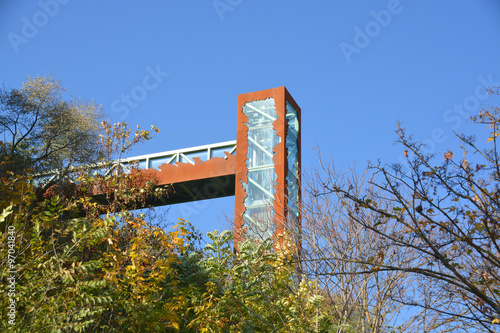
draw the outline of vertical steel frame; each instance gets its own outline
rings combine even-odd
[[[253,235],[264,230],[271,234],[275,242],[285,231],[294,232],[292,236],[300,243],[300,208],[301,192],[300,188],[301,162],[300,150],[301,136],[301,115],[300,108],[284,86],[266,90],[238,95],[237,134],[236,167],[235,174],[235,246],[248,235]],[[263,169],[274,173],[271,178],[267,176],[272,182],[273,192],[267,191],[264,184],[258,184],[250,175],[259,172],[262,179]],[[263,200],[254,200],[251,193],[257,193],[257,198],[265,197],[269,199],[267,207],[270,214],[268,221],[263,221],[263,210],[256,209],[255,202]],[[260,164],[269,164],[269,158],[266,163],[254,160],[258,159],[256,150],[262,150],[268,156],[272,156],[272,169],[269,165],[260,167]],[[259,124],[269,120],[271,116],[275,116],[271,126],[259,126]],[[264,138],[259,143],[252,135]],[[270,153],[268,142],[275,144]],[[293,153],[290,148],[293,143],[297,146]],[[265,120],[255,122],[261,114]],[[256,132],[269,131],[263,136]],[[258,215],[252,215],[250,211],[258,211]],[[258,190],[266,194],[259,197]],[[289,126],[294,126],[292,135]],[[273,103],[275,110],[269,110]],[[261,224],[259,230],[253,230]],[[289,167],[290,160],[294,165]],[[291,196],[290,190],[295,191]]]

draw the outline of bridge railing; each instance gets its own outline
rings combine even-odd
[[[119,171],[129,173],[132,167],[143,169],[158,169],[160,165],[165,164],[186,163],[195,164],[197,158],[203,162],[216,157],[227,158],[225,151],[233,156],[236,152],[236,140],[224,142],[194,147],[169,151],[143,155],[126,158],[105,163],[100,163],[96,164],[73,167],[67,170],[54,170],[44,173],[36,174],[33,178],[36,184],[45,184],[50,182],[63,174],[70,174],[75,171],[79,171],[84,170],[95,175],[101,175],[105,176]]]

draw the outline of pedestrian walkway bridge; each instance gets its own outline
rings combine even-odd
[[[235,192],[235,170],[236,140],[219,143],[169,151],[131,157],[104,164],[91,165],[77,168],[85,170],[92,175],[106,176],[118,172],[130,173],[134,168],[140,170],[156,181],[156,186],[171,186],[167,197],[162,198],[153,205],[166,205],[229,196],[233,196]],[[48,172],[37,177],[37,183],[47,183],[54,179],[58,176],[58,172]]]
[[[138,171],[145,179],[154,180],[156,186],[170,186],[166,195],[147,203],[156,206],[229,196],[235,196],[235,241],[240,241],[243,234],[260,233],[265,232],[273,236],[282,233],[285,226],[292,227],[299,232],[300,226],[300,115],[300,109],[284,86],[240,95],[238,97],[237,140],[195,147],[127,158],[105,164],[84,167],[90,172],[104,176],[114,173]],[[57,171],[39,176],[38,182],[45,182],[58,176]],[[261,221],[269,218],[269,211],[273,212],[272,222],[266,224]]]

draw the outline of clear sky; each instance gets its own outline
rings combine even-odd
[[[428,143],[430,152],[443,152],[454,146],[453,131],[468,131],[468,115],[498,100],[484,94],[485,85],[500,85],[500,1],[496,0],[438,0],[330,1],[263,0],[147,1],[43,0],[38,1],[0,0],[0,81],[8,88],[20,87],[27,76],[50,75],[60,80],[71,94],[102,104],[111,122],[124,121],[144,127],[154,124],[162,129],[157,138],[133,150],[138,155],[232,140],[236,139],[236,108],[238,94],[285,85],[302,109],[302,168],[306,171],[319,165],[313,147],[319,146],[324,156],[330,156],[338,164],[365,166],[368,159],[399,162],[403,155],[402,148],[393,145],[397,120],[402,121],[409,132]],[[177,217],[189,219],[203,231],[221,227],[217,220],[233,213],[233,198],[172,206],[169,217],[173,222]]]

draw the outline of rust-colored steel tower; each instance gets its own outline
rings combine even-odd
[[[300,108],[285,87],[281,87],[238,95],[237,138],[235,188],[235,243],[239,242],[246,236],[269,236],[276,240],[286,229],[291,237],[300,237],[300,215],[299,204],[301,196],[300,186],[301,168],[300,144],[301,140],[300,125]]]

